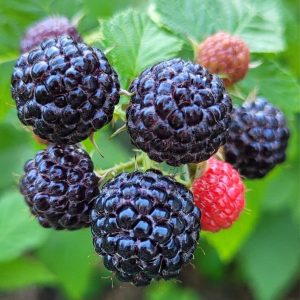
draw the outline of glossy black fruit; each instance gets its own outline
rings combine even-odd
[[[19,118],[24,125],[31,126],[35,134],[41,138],[57,144],[74,144],[83,140],[92,133],[111,121],[113,115],[114,107],[119,102],[119,83],[117,74],[111,67],[104,54],[99,50],[82,43],[78,43],[69,37],[64,36],[59,38],[46,40],[36,49],[22,55],[18,60],[15,66],[12,77],[12,95],[16,102]]]
[[[287,147],[289,136],[289,131],[287,127],[285,118],[282,112],[264,99],[258,98],[255,102],[249,103],[245,103],[243,106],[234,108],[232,116],[233,121],[230,128],[228,140],[224,147],[226,160],[239,170],[240,174],[248,178],[260,178],[264,176],[278,164],[285,160],[285,151]]]
[[[45,150],[41,151],[32,159],[27,162],[24,167],[25,174],[20,182],[20,190],[24,197],[32,213],[43,227],[51,227],[55,229],[67,229],[71,230],[78,229],[89,226],[90,222],[90,211],[94,203],[94,199],[99,193],[98,183],[99,179],[93,172],[93,164],[88,154],[83,150],[75,146],[61,146],[51,145]]]
[[[187,163],[196,163],[206,160],[216,152],[220,146],[225,144],[231,119],[230,114],[232,108],[231,99],[224,89],[223,82],[216,75],[212,75],[202,66],[178,59],[171,60],[162,62],[144,71],[131,85],[130,91],[134,93],[127,111],[127,126],[133,144],[147,153],[151,159],[160,162],[165,162],[173,166],[177,166]]]
[[[104,266],[114,272],[120,281],[131,282],[137,285],[148,285],[152,279],[169,279],[177,277],[183,265],[189,263],[193,256],[199,235],[200,225],[200,212],[193,202],[193,195],[189,190],[171,178],[164,176],[159,171],[149,170],[145,172],[122,173],[107,183],[102,189],[96,200],[95,206],[91,213],[92,219],[92,231],[95,249],[97,253],[103,256]]]

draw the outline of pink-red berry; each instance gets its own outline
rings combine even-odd
[[[224,82],[227,87],[238,81],[244,78],[248,70],[249,63],[250,57],[249,49],[245,42],[240,38],[224,32],[219,32],[209,37],[200,44],[198,48],[197,58],[197,62],[202,65],[206,67],[211,73],[217,74],[221,74],[225,75]]]
[[[238,172],[228,163],[216,159],[212,157],[208,161],[208,167],[204,174],[193,182],[192,189],[193,191],[195,204],[199,207],[202,213],[201,224],[202,229],[208,231],[216,232],[222,229],[230,227],[239,217],[245,205],[245,187]]]

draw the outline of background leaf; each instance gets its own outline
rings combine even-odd
[[[252,52],[276,52],[284,50],[283,33],[283,28],[281,19],[280,6],[278,1],[268,0],[263,1],[257,0],[226,0],[228,1],[218,0],[213,1],[207,0],[175,0],[171,1],[165,0],[153,0],[158,15],[155,19],[177,34],[181,34],[186,37],[190,37],[199,42],[208,36],[219,31],[226,31],[241,36],[249,46]]]
[[[257,300],[268,300],[281,299],[280,295],[293,283],[293,277],[298,272],[300,264],[300,244],[298,228],[292,221],[285,210],[279,215],[265,215],[261,221],[258,228],[247,242],[243,248],[240,259],[240,266],[245,274],[249,284],[252,288]]]
[[[18,185],[18,181],[19,177],[23,174],[23,166],[28,159],[34,156],[34,150],[31,148],[32,142],[30,139],[30,134],[24,131],[21,127],[18,129],[13,125],[9,123],[0,124],[0,161],[1,169],[5,171],[5,176],[1,176],[0,185],[0,189],[4,189],[13,185]],[[11,119],[16,121],[16,115]]]
[[[200,299],[212,300],[221,299],[256,299],[297,299],[297,288],[299,247],[296,232],[300,223],[299,194],[299,130],[300,126],[299,101],[299,43],[298,26],[299,13],[297,0],[217,0],[213,1],[205,0],[87,0],[42,0],[2,0],[0,8],[0,168],[2,172],[0,180],[0,289],[9,291],[5,298],[19,299],[28,295],[39,298],[80,299],[112,299],[119,300],[129,295],[129,299]],[[57,232],[41,228],[30,214],[21,196],[13,189],[17,184],[17,175],[23,174],[22,168],[26,160],[34,155],[42,147],[33,141],[30,133],[23,129],[16,116],[16,111],[10,93],[10,78],[15,59],[19,54],[20,39],[28,26],[44,17],[57,14],[64,15],[73,20],[81,16],[78,29],[84,39],[107,51],[110,60],[121,76],[123,88],[127,88],[129,82],[145,68],[163,59],[178,57],[193,60],[193,48],[187,36],[199,42],[212,33],[222,30],[241,35],[251,47],[253,61],[263,61],[262,65],[249,71],[248,75],[238,86],[245,96],[257,86],[259,93],[281,108],[287,115],[291,132],[286,162],[277,167],[264,179],[247,182],[247,206],[252,211],[247,211],[233,228],[202,239],[195,255],[196,270],[186,268],[181,274],[182,283],[161,281],[146,288],[138,288],[114,281],[120,287],[111,288],[110,275],[95,256],[91,243],[91,236],[88,229],[81,232]],[[111,134],[123,124],[118,122],[104,128],[95,134],[95,140],[104,158],[99,155],[90,141],[85,141],[84,145],[91,155],[97,169],[103,169],[128,160],[134,156],[129,136],[124,132],[110,139]],[[128,103],[128,98],[122,97],[120,103]],[[13,291],[33,285],[24,291]],[[174,169],[168,168],[169,172],[174,173]]]
[[[130,141],[127,135],[123,134],[119,134],[118,136],[111,138],[111,136],[116,129],[117,131],[117,127],[112,128],[109,126],[107,126],[98,132],[94,135],[95,141],[100,151],[100,153],[96,150],[94,146],[89,139],[84,142],[87,151],[88,151],[92,158],[96,169],[103,169],[112,167],[116,164],[128,161],[129,159],[133,157],[133,153],[130,149]]]
[[[292,76],[290,72],[280,66],[275,61],[266,60],[262,65],[254,69],[250,69],[245,79],[239,85],[246,95],[252,90],[257,87],[258,91],[258,94],[267,98],[270,102],[284,110],[286,113],[290,114],[293,112],[300,112],[300,88],[299,84],[296,79]]]
[[[148,16],[142,13],[138,13],[132,10],[128,10],[115,16],[110,20],[101,24],[101,30],[103,37],[103,45],[108,49],[112,48],[108,55],[119,74],[125,87],[142,71],[147,67],[166,59],[174,57],[179,51],[182,45],[181,41],[158,28],[156,24],[151,21]]]
[[[34,218],[30,216],[29,210],[22,197],[19,192],[12,190],[1,196],[0,201],[0,261],[6,261],[17,257],[25,251],[36,248],[36,247],[41,245],[45,241],[48,232],[40,226]]]
[[[71,232],[66,231],[64,232],[57,232],[53,231],[47,243],[39,250],[38,255],[40,259],[58,279],[63,291],[72,299],[83,299],[87,289],[93,268],[93,259],[94,251],[92,247],[92,242],[90,229]]]
[[[8,262],[0,263],[0,290],[9,290],[23,288],[34,284],[35,285],[40,284],[47,285],[55,283],[55,277],[42,263],[35,259],[28,257],[22,257]]]
[[[155,284],[146,290],[146,300],[163,300],[167,299],[186,300],[200,300],[200,297],[192,290],[187,288],[183,288],[173,282],[162,282]]]

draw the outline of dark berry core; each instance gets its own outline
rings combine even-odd
[[[89,226],[90,222],[90,211],[94,203],[94,199],[99,193],[98,183],[99,179],[93,172],[93,164],[88,154],[83,150],[75,146],[61,146],[51,145],[45,150],[38,152],[34,159],[30,160],[26,163],[24,168],[25,174],[20,182],[20,190],[24,197],[33,215],[37,218],[41,225],[47,228],[51,227],[55,229],[67,229],[71,230],[78,229]]]
[[[192,258],[198,240],[200,227],[200,210],[194,205],[192,193],[182,185],[171,178],[163,176],[159,171],[149,170],[145,172],[122,173],[104,185],[96,201],[94,208],[91,213],[92,219],[92,231],[95,249],[97,253],[103,256],[104,265],[110,270],[116,273],[117,278],[122,281],[131,282],[136,285],[148,285],[152,280],[169,279],[177,277],[183,265],[187,264]]]
[[[264,176],[278,164],[285,160],[285,151],[287,147],[289,137],[289,133],[283,113],[264,99],[258,98],[255,102],[249,103],[245,103],[243,106],[234,108],[232,116],[233,121],[230,128],[228,140],[224,147],[226,160],[239,170],[240,174],[248,178],[260,178]]]
[[[147,153],[150,158],[158,162],[165,162],[171,165],[176,166],[187,163],[196,163],[206,160],[217,151],[219,147],[225,143],[228,129],[231,120],[230,115],[232,107],[231,100],[224,88],[222,81],[216,76],[211,74],[200,65],[178,59],[171,60],[162,62],[144,71],[131,85],[130,91],[134,93],[127,111],[127,126],[133,144]]]
[[[12,76],[11,83],[12,95],[16,102],[19,118],[24,125],[31,126],[35,134],[41,138],[57,144],[75,144],[85,139],[92,133],[110,122],[113,116],[114,106],[119,102],[119,83],[117,74],[110,66],[103,52],[97,49],[76,41],[69,37],[63,36],[56,39],[49,39],[42,42],[39,47],[21,56],[16,63]]]

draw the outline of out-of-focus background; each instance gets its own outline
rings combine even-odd
[[[299,188],[299,127],[300,123],[299,90],[300,71],[299,4],[297,0],[176,0],[172,1],[166,0],[69,0],[0,0],[0,257],[0,300],[37,299],[69,299],[73,300],[86,299],[136,299],[157,300],[172,299],[183,300],[256,299],[261,300],[300,299]],[[14,63],[19,54],[20,39],[28,26],[47,15],[66,15],[76,24],[85,41],[108,51],[108,56],[120,75],[123,87],[127,88],[130,81],[146,67],[164,59],[178,56],[193,60],[193,51],[190,40],[201,42],[208,35],[217,31],[224,30],[240,35],[250,45],[252,68],[245,79],[231,92],[235,96],[238,91],[246,97],[254,88],[286,113],[291,132],[287,161],[273,170],[267,177],[261,180],[247,181],[247,208],[237,223],[231,228],[215,234],[203,232],[193,265],[186,267],[177,281],[155,283],[145,288],[136,288],[130,285],[117,282],[103,267],[100,260],[94,253],[89,229],[72,232],[58,232],[41,228],[30,214],[16,186],[24,163],[42,148],[32,137],[29,131],[23,128],[17,118],[13,100],[10,95],[10,77]],[[108,138],[116,128],[108,126],[94,136],[105,158],[98,155],[89,141],[83,144],[92,155],[96,168],[106,168],[127,160],[134,155],[127,134],[123,133],[112,139]],[[241,102],[238,97],[233,97],[237,104]]]

